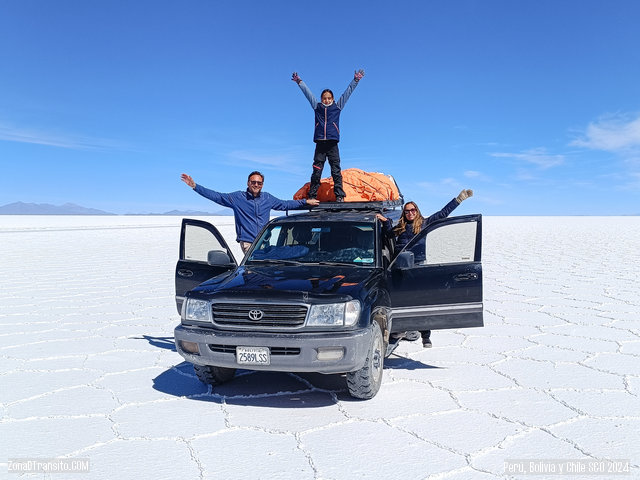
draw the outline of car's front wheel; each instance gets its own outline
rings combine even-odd
[[[223,367],[196,365],[194,363],[194,369],[198,379],[204,383],[215,385],[222,384],[232,379],[235,375],[236,369]]]
[[[356,371],[347,373],[347,384],[350,395],[356,398],[365,399],[371,399],[376,395],[382,382],[384,355],[384,345],[382,332],[380,326],[377,322],[373,322],[372,329],[372,338],[371,343],[364,366],[360,369]]]

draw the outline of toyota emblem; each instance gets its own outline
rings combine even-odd
[[[248,316],[251,321],[258,321],[262,319],[264,314],[261,310],[255,310],[255,309],[249,311]]]

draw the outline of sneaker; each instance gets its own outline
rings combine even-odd
[[[343,203],[344,201],[344,197],[340,196],[336,197],[336,202],[339,203]]]
[[[417,340],[422,337],[421,336],[420,332],[416,331],[411,331],[407,332],[404,339],[407,341],[413,341]]]
[[[432,343],[430,339],[428,338],[424,338],[422,342],[423,344],[423,348],[430,348],[432,347]]]

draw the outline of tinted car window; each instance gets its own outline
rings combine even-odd
[[[198,225],[189,225],[185,228],[184,255],[180,260],[190,260],[194,261],[207,262],[209,251],[214,250],[226,251],[226,250],[211,231]]]
[[[410,248],[406,250],[413,252],[416,265],[427,265],[442,264],[465,263],[473,261],[475,252],[475,245],[477,222],[468,222],[466,223],[458,223],[445,225],[437,228],[422,237]]]

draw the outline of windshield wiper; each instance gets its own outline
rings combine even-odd
[[[282,264],[288,265],[302,265],[302,262],[292,260],[280,259],[250,259],[246,261],[249,263],[255,262],[260,263]]]
[[[313,262],[314,264],[323,265],[344,266],[361,266],[350,262],[345,262],[325,261],[319,261],[317,262]]]

